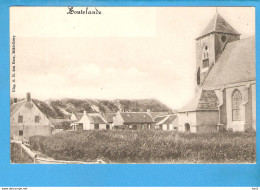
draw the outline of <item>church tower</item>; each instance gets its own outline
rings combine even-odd
[[[215,15],[201,34],[197,39],[196,37],[196,92],[199,87],[203,85],[203,82],[209,72],[214,65],[217,61],[225,47],[227,43],[241,39],[240,38],[240,34],[228,23],[223,19],[217,11]]]

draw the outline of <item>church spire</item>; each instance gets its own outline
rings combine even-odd
[[[221,17],[219,13],[218,14],[218,9],[216,6],[216,13],[215,15],[201,34],[197,39],[199,39],[199,38],[214,32],[219,33],[232,34],[237,35],[241,35],[228,23],[227,23],[225,19]]]

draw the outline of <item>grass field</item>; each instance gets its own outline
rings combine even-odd
[[[138,131],[124,130],[106,130],[102,131],[92,131],[70,132],[65,132],[53,135],[49,137],[42,137],[38,136],[30,138],[31,148],[33,150],[40,151],[50,157],[62,160],[70,160],[91,161],[101,157],[106,163],[255,163],[256,159],[256,137],[255,133],[226,133],[204,134],[183,134],[166,131],[152,130],[142,130]]]

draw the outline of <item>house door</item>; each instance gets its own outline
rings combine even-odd
[[[190,124],[189,123],[185,123],[185,132],[190,132]]]

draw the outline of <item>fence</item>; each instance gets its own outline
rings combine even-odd
[[[31,151],[29,147],[30,145],[29,141],[25,139],[24,140],[23,142],[19,141],[17,141],[11,140],[11,143],[16,143],[20,145],[21,149],[21,155],[24,152],[28,155],[33,159],[33,163],[36,164],[105,164],[105,162],[101,159],[97,159],[96,161],[86,162],[77,161],[73,161],[57,160],[44,158],[40,157],[35,153]]]

